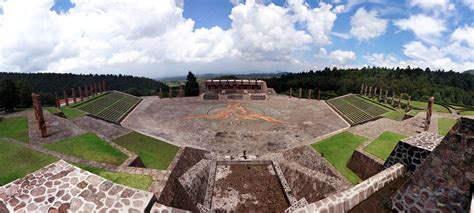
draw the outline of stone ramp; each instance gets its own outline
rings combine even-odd
[[[121,211],[140,212],[149,211],[155,201],[153,193],[142,191],[111,182],[101,177],[67,163],[62,160],[58,161],[15,181],[4,186],[0,187],[0,212],[64,212],[68,211],[77,212],[97,212],[108,211],[106,212]]]

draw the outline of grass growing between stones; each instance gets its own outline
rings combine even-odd
[[[385,113],[383,116],[383,117],[398,121],[402,121],[405,115],[405,112],[401,111],[392,111]]]
[[[174,158],[179,148],[175,146],[153,138],[141,134],[136,132],[130,133],[115,139],[112,141],[124,147],[130,151],[138,155],[146,167],[156,169],[163,170],[167,169],[169,165]]]
[[[80,168],[88,171],[109,180],[116,183],[128,186],[134,188],[147,191],[150,186],[151,186],[152,182],[152,177],[144,175],[131,174],[120,172],[113,172],[98,168],[82,164],[73,164],[76,166]]]
[[[355,135],[349,132],[343,132],[323,140],[319,142],[312,144],[311,146],[325,157],[334,167],[354,185],[362,181],[352,170],[351,170],[346,166],[352,154],[356,148],[367,140],[367,138],[361,136]]]
[[[39,169],[58,160],[53,157],[30,149],[14,144],[10,143],[6,141],[0,140],[0,186],[4,185],[10,182],[22,177]]]
[[[389,157],[392,151],[400,140],[404,138],[406,138],[406,136],[391,132],[387,131],[383,133],[377,138],[367,146],[363,149],[367,152],[374,155],[384,161]]]
[[[448,118],[438,118],[438,131],[439,135],[444,136],[445,136],[454,125],[457,122],[456,119]]]
[[[116,165],[119,165],[127,159],[127,155],[126,155],[113,147],[109,144],[98,137],[92,133],[88,133],[78,136],[64,139],[54,143],[42,145],[47,149],[69,155],[84,159]]]
[[[29,142],[28,131],[28,121],[27,117],[10,117],[12,118],[7,118],[1,121],[0,122],[0,137],[4,137],[18,140],[27,143]]]

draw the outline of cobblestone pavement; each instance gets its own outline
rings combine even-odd
[[[120,212],[124,211],[135,212],[143,212],[148,206],[152,204],[153,193],[142,191],[111,182],[105,179],[60,160],[46,167],[4,186],[0,187],[0,206],[5,206],[7,211],[16,212],[65,212],[69,211],[76,212]]]
[[[232,102],[224,101],[204,101],[197,98],[184,98],[162,99],[153,96],[144,98],[142,102],[122,123],[122,125],[133,130],[170,141],[178,145],[204,149],[214,152],[219,155],[241,155],[245,149],[249,155],[261,155],[270,152],[274,152],[313,143],[317,137],[325,135],[347,127],[347,123],[322,101],[292,98],[284,96],[273,96],[271,100],[259,101],[239,101],[243,111],[257,114],[281,121],[276,123],[269,122],[264,119],[241,119],[240,110],[232,114],[218,114]],[[195,117],[207,114],[217,119],[210,119],[206,117]]]

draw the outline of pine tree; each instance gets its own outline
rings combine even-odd
[[[6,112],[10,112],[14,111],[14,107],[19,103],[19,97],[17,88],[14,81],[10,79],[6,79],[8,80],[1,81],[0,84],[0,107],[4,107]]]
[[[187,76],[187,80],[185,86],[185,96],[198,96],[199,94],[199,83],[198,83],[196,78],[194,74],[190,71],[189,71]]]

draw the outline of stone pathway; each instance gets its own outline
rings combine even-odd
[[[154,203],[153,197],[153,193],[142,191],[118,184],[112,182],[60,160],[35,172],[4,186],[0,187],[0,206],[5,208],[0,212],[65,212],[69,211],[76,212],[121,212],[125,211],[132,212],[143,212]]]

